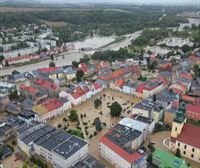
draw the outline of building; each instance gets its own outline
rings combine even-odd
[[[67,100],[64,102],[65,101],[61,101],[55,98],[52,98],[40,104],[33,106],[32,111],[38,115],[38,121],[41,122],[46,122],[50,119],[62,114],[67,110],[71,108],[71,102]]]
[[[38,115],[30,110],[25,110],[21,111],[18,115],[18,118],[21,120],[25,122],[29,125],[33,122],[36,121],[40,120],[38,119]]]
[[[186,114],[187,118],[189,118],[195,120],[200,120],[200,102],[199,104],[197,103],[189,103],[191,104],[187,104],[186,107]]]
[[[77,161],[81,160],[87,155],[88,149],[88,144],[83,140],[77,137],[71,135],[67,133],[56,129],[50,126],[42,124],[40,124],[31,127],[25,131],[20,133],[19,134],[17,138],[18,144],[18,145],[22,151],[23,151],[28,155],[36,154],[41,157],[45,159],[48,162],[57,168],[68,168],[77,163]]]
[[[16,85],[12,83],[2,82],[0,82],[0,96],[7,96],[10,92],[14,92],[12,91],[16,90]]]
[[[132,129],[132,128],[117,124],[111,129],[102,137],[99,140],[98,146],[99,150],[101,156],[115,167],[118,168],[131,168],[146,167],[146,158],[142,155],[137,152],[137,148],[141,145],[142,141],[142,136],[140,131]]]
[[[6,117],[2,119],[1,118],[0,125],[0,143],[3,143],[8,141],[11,137],[15,137],[17,135],[17,131],[25,127],[26,127],[26,123],[25,122],[21,120],[16,117],[10,115]]]
[[[3,61],[3,65],[8,65],[21,64],[26,62],[35,61],[40,59],[40,55],[25,55],[23,56],[18,56],[4,59]]]
[[[132,107],[131,111],[133,115],[135,114],[139,114],[141,116],[147,117],[151,119],[155,120],[156,123],[161,120],[163,119],[164,113],[164,109],[162,105],[162,104],[159,103],[155,101],[152,101],[145,99],[143,100]]]
[[[31,47],[15,50],[9,51],[0,53],[1,56],[2,54],[5,58],[16,57],[20,55],[23,55],[21,56],[25,55],[34,54],[38,52],[39,51],[39,47],[37,46],[33,46],[35,47]]]
[[[184,112],[179,110],[178,112],[177,110],[176,116],[173,121],[171,133],[171,136],[170,143],[169,147],[171,151],[176,152],[177,149],[179,149],[182,156],[183,156],[199,163],[200,163],[200,140],[199,142],[200,136],[200,128],[196,126],[191,125],[187,123],[186,124],[186,119],[184,115]]]
[[[107,167],[100,162],[101,161],[96,160],[93,156],[89,155],[88,155],[81,160],[77,162],[77,163],[70,167],[71,168],[105,168]]]
[[[185,163],[185,161],[184,160],[169,153],[161,150],[157,148],[153,153],[152,159],[152,163],[160,168],[165,168],[169,167],[174,168],[189,168]]]
[[[142,142],[144,142],[146,140],[147,136],[151,134],[153,130],[153,129],[149,127],[149,123],[143,122],[142,123],[139,119],[138,121],[137,118],[141,118],[141,116],[137,116],[134,118],[124,118],[118,123],[121,125],[132,128],[133,130],[137,130],[141,132],[142,138]],[[154,126],[155,126],[155,122],[153,121],[151,122],[154,122]]]
[[[32,86],[28,86],[24,84],[22,84],[19,86],[19,90],[20,94],[21,95],[27,98],[31,98],[34,99],[36,95],[36,94],[40,91]]]
[[[72,85],[71,87],[66,89],[65,92],[65,96],[71,101],[72,105],[76,106],[77,105],[82,104],[80,103],[84,102],[92,97],[93,93],[92,95],[92,91],[89,86],[90,85],[88,85],[84,83],[80,83],[78,84]]]

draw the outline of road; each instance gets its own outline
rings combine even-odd
[[[22,73],[27,71],[30,72],[38,68],[41,68],[48,67],[51,60],[47,60],[39,62],[32,64],[28,64],[23,66],[8,68],[10,69],[4,69],[0,70],[0,76],[4,76],[5,75],[11,74],[13,70],[16,70]],[[72,52],[67,52],[62,54],[54,60],[56,66],[61,67],[65,65],[71,65],[72,63],[72,61],[77,61],[85,55],[85,53],[77,51],[70,51]]]

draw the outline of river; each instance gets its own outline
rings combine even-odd
[[[72,61],[77,61],[85,55],[88,54],[92,54],[96,51],[85,52],[79,51],[79,48],[83,47],[92,48],[99,48],[114,41],[115,40],[115,36],[103,37],[101,37],[97,36],[99,37],[87,38],[84,40],[70,43],[75,45],[75,50],[61,54],[62,55],[64,55],[64,59],[62,56],[57,58],[57,60],[54,60],[56,66],[60,67],[64,65],[71,65]],[[12,67],[8,69],[4,69],[0,70],[0,76],[11,74],[13,70],[16,70],[22,73],[25,72],[34,70],[38,68],[48,67],[50,60],[45,60],[47,61],[42,61],[37,63],[16,67]],[[143,31],[144,30],[139,30],[141,31],[136,31],[135,33],[124,35],[126,38],[122,41],[109,45],[100,49],[101,50],[105,51],[106,50],[117,50],[120,48],[124,48],[131,44],[131,41],[135,39],[141,35]],[[179,27],[169,28],[175,30],[182,31],[185,26],[191,27],[193,25],[191,24],[200,25],[200,20],[198,19],[194,19],[188,18],[189,23],[181,23]],[[154,29],[158,29],[156,28],[151,28]]]

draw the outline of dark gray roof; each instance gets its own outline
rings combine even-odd
[[[63,157],[66,159],[67,159],[79,150],[84,146],[88,144],[87,143],[81,139],[77,137],[73,136],[72,136],[63,143],[53,150],[54,152]]]
[[[23,138],[21,139],[23,143],[24,142],[25,144],[29,144],[31,142],[35,142],[41,138],[49,133],[53,132],[54,130],[55,132],[55,128],[54,128],[50,126],[47,125],[39,129],[34,131],[35,132],[32,132]]]
[[[129,127],[118,124],[114,126],[111,132],[110,132],[105,135],[106,137],[107,138],[122,149],[129,153],[130,154],[132,154],[136,151],[134,150],[129,146],[127,146],[125,145],[132,141],[133,141],[141,135],[141,132],[137,130],[135,130]]]
[[[96,160],[93,156],[89,155],[87,156],[82,160],[76,163],[75,165],[71,166],[71,168],[106,168],[106,166],[101,163],[99,162],[101,161]]]

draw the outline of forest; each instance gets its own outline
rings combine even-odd
[[[97,33],[101,35],[108,36],[114,34],[118,35],[122,35],[134,32],[145,28],[158,27],[171,27],[178,26],[179,23],[188,21],[184,18],[176,16],[177,12],[181,12],[177,9],[168,7],[165,13],[168,15],[161,20],[159,18],[163,16],[163,11],[161,7],[145,7],[142,6],[137,8],[132,8],[112,9],[114,8],[108,9],[97,8],[89,9],[78,9],[56,10],[46,11],[23,13],[25,12],[13,13],[1,13],[0,18],[0,27],[4,26],[9,27],[13,26],[17,27],[23,24],[36,23],[42,23],[43,20],[47,21],[56,22],[64,22],[67,24],[62,27],[54,27],[53,29],[61,38],[65,42],[81,39],[85,37],[94,33]]]

